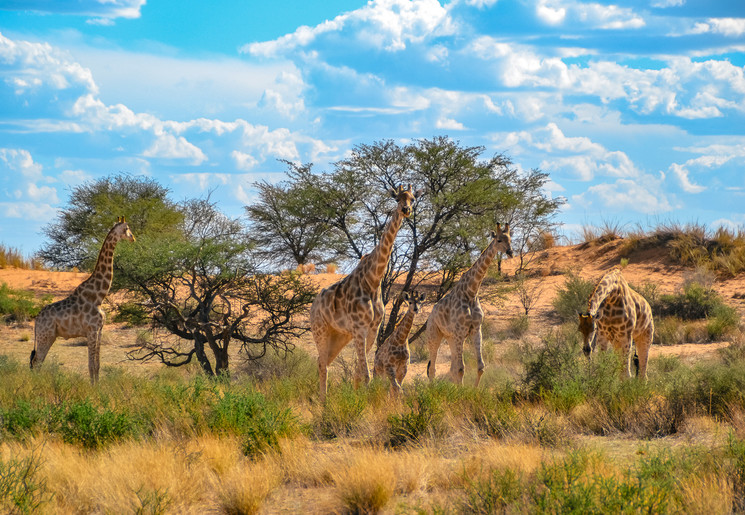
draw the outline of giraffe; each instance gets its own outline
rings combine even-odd
[[[478,386],[485,367],[482,356],[481,347],[482,338],[481,325],[484,316],[478,297],[479,289],[488,268],[497,253],[502,252],[512,257],[510,228],[508,222],[503,228],[497,223],[496,230],[491,232],[492,240],[469,270],[464,273],[454,287],[435,304],[428,318],[425,332],[430,358],[427,367],[427,374],[430,380],[434,379],[438,351],[443,337],[449,343],[451,354],[450,376],[452,381],[458,384],[462,384],[464,372],[463,351],[463,342],[471,335],[475,349],[478,365],[475,386]]]
[[[410,296],[408,292],[404,292],[403,299],[409,303],[407,312],[401,321],[396,327],[391,335],[376,349],[373,373],[375,377],[388,377],[391,384],[391,393],[397,396],[401,391],[401,384],[407,373],[410,357],[408,342],[408,338],[415,315],[420,309],[425,297],[423,293],[419,294],[415,292]]]
[[[87,338],[89,361],[89,371],[91,383],[96,384],[99,375],[101,334],[104,321],[104,314],[100,307],[110,288],[113,276],[113,256],[116,245],[122,238],[134,243],[135,238],[124,218],[120,216],[116,223],[106,236],[101,249],[93,272],[89,278],[84,281],[66,298],[44,307],[37,316],[35,322],[35,345],[30,357],[30,369],[39,368],[57,337],[70,338],[83,336]]]
[[[596,286],[588,301],[588,311],[579,315],[579,329],[583,337],[583,350],[586,356],[590,356],[597,344],[601,350],[606,350],[610,343],[621,356],[623,364],[622,378],[630,378],[630,350],[633,343],[637,349],[634,358],[638,377],[645,380],[649,348],[653,340],[654,324],[650,305],[642,296],[631,288],[617,267],[603,276]]]
[[[320,402],[325,402],[327,387],[327,367],[350,341],[354,340],[357,357],[357,366],[355,371],[354,386],[358,387],[361,380],[368,384],[370,377],[370,373],[367,361],[368,346],[375,340],[384,312],[384,308],[381,298],[380,283],[387,267],[395,239],[404,219],[411,215],[414,203],[421,194],[421,190],[412,193],[410,184],[406,190],[400,184],[397,189],[390,191],[392,197],[396,199],[398,204],[382,234],[380,241],[372,251],[359,261],[354,270],[342,280],[322,290],[313,301],[310,312],[310,327],[318,351],[319,387]]]

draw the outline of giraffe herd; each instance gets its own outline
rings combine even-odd
[[[422,191],[400,185],[389,193],[398,202],[375,248],[361,259],[353,271],[342,279],[319,292],[310,308],[310,327],[318,354],[319,398],[322,403],[326,400],[328,367],[346,345],[354,341],[357,362],[354,377],[354,386],[371,381],[367,358],[368,350],[376,339],[385,310],[381,297],[381,281],[389,262],[395,239],[404,219],[410,216]],[[134,242],[135,238],[124,218],[120,217],[105,238],[92,274],[67,297],[44,307],[36,318],[33,350],[30,357],[31,370],[40,367],[56,338],[86,337],[88,346],[90,381],[95,384],[99,377],[101,333],[105,316],[100,307],[111,286],[113,275],[113,255],[117,243],[122,240]],[[482,337],[481,326],[484,316],[478,297],[479,290],[489,266],[499,251],[512,258],[510,224],[497,224],[491,242],[450,291],[434,305],[426,322],[425,339],[429,354],[427,377],[434,380],[438,350],[443,339],[449,343],[451,358],[450,379],[457,384],[462,384],[464,373],[463,344],[470,337],[473,343],[477,362],[475,386],[479,385],[485,366],[482,356]],[[630,377],[630,351],[633,343],[638,355],[638,377],[645,378],[648,355],[654,331],[651,308],[644,298],[630,287],[617,268],[601,278],[588,301],[588,311],[579,315],[579,330],[583,338],[583,350],[588,357],[597,346],[604,351],[611,345],[620,354],[625,363],[622,377]],[[409,305],[407,312],[394,331],[376,351],[374,361],[374,376],[389,378],[393,395],[399,394],[409,363],[408,334],[424,300],[424,294],[403,292],[403,298]]]

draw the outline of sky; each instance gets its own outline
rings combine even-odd
[[[745,227],[745,2],[738,0],[620,0],[614,3],[577,0],[309,0],[184,2],[175,0],[0,0],[0,243],[30,256],[46,242],[42,230],[67,206],[71,188],[116,173],[149,176],[168,188],[176,201],[212,194],[222,212],[237,218],[255,198],[254,182],[283,180],[286,167],[280,160],[314,164],[314,170],[326,171],[357,145],[392,139],[400,143],[445,135],[465,146],[482,146],[484,160],[503,152],[522,172],[538,168],[550,175],[545,194],[567,198],[556,219],[570,240],[585,226],[653,227],[661,223],[694,223],[738,229]]]

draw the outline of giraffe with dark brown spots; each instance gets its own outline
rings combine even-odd
[[[321,402],[325,401],[327,389],[327,369],[329,365],[349,342],[354,340],[357,359],[354,381],[355,389],[361,381],[369,384],[370,374],[367,358],[368,346],[374,342],[384,313],[384,308],[381,298],[380,284],[388,264],[395,239],[404,219],[410,216],[416,199],[421,195],[421,191],[412,192],[410,184],[406,190],[400,184],[396,190],[391,190],[391,195],[398,203],[376,247],[359,262],[354,270],[342,280],[322,290],[317,296],[312,304],[310,312],[310,327],[318,351],[319,385],[319,395]]]
[[[616,268],[603,276],[596,286],[588,301],[588,311],[579,315],[579,329],[583,337],[583,351],[589,357],[597,345],[602,351],[611,346],[620,354],[623,364],[622,377],[629,378],[631,374],[630,369],[630,351],[633,344],[636,348],[635,362],[637,369],[637,377],[646,379],[646,373],[649,349],[653,340],[654,326],[652,311],[648,302],[638,293],[631,288],[621,274],[620,270]]]
[[[415,292],[411,295],[404,291],[403,300],[409,303],[407,312],[391,334],[377,349],[375,355],[373,373],[374,377],[388,377],[391,384],[391,394],[398,395],[401,391],[401,385],[407,373],[410,357],[408,338],[415,316],[419,311],[426,295]]]
[[[490,265],[498,252],[502,252],[512,258],[511,237],[508,223],[503,228],[497,223],[496,231],[492,231],[492,240],[469,270],[464,273],[452,289],[435,304],[428,318],[425,333],[430,358],[427,367],[427,374],[430,380],[434,379],[438,350],[443,339],[447,340],[451,353],[450,379],[457,384],[462,384],[464,374],[463,345],[466,338],[471,337],[474,345],[478,365],[475,385],[478,386],[485,367],[481,350],[482,338],[481,325],[484,317],[478,296],[480,286]]]
[[[94,384],[98,381],[100,362],[100,350],[101,336],[104,320],[104,314],[100,307],[110,288],[113,277],[113,256],[116,245],[122,238],[134,243],[135,239],[124,217],[120,217],[103,242],[94,270],[90,277],[84,281],[66,298],[44,307],[36,317],[34,333],[35,337],[35,345],[30,357],[30,369],[39,368],[56,338],[87,337],[90,381]]]

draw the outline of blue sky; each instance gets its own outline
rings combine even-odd
[[[317,170],[327,169],[355,146],[390,138],[402,142],[445,134],[465,145],[483,145],[485,158],[505,152],[523,170],[538,168],[550,174],[547,193],[568,198],[558,218],[570,238],[584,225],[622,224],[648,226],[671,221],[745,227],[745,2],[730,0],[627,0],[610,3],[575,0],[325,0],[184,2],[172,0],[0,0],[0,242],[31,255],[45,242],[41,230],[65,204],[72,186],[117,172],[148,175],[169,188],[175,201],[202,195],[211,190],[224,213],[238,217],[253,199],[252,182],[281,179],[285,168],[280,159],[314,163]]]

